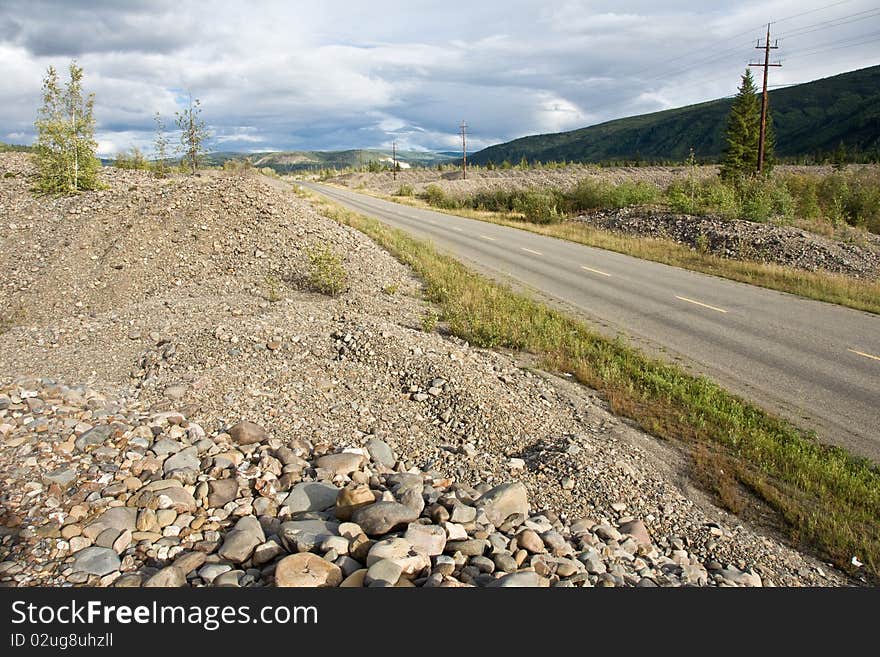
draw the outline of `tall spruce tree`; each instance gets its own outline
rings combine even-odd
[[[101,165],[95,154],[97,144],[94,138],[95,121],[93,115],[94,93],[84,97],[82,87],[83,69],[73,61],[69,64],[69,80],[62,88],[56,69],[50,65],[43,83],[43,104],[39,111],[35,126],[37,130],[37,148],[40,174],[37,187],[43,192],[70,194],[85,190],[94,189],[98,186],[97,175]]]
[[[182,112],[176,112],[177,127],[181,130],[181,150],[183,155],[182,163],[189,168],[192,174],[196,173],[201,159],[205,152],[205,143],[210,136],[205,123],[201,116],[201,108],[199,99],[193,100],[190,94],[188,107]]]
[[[728,116],[725,137],[726,144],[720,172],[721,177],[727,181],[754,174],[757,170],[758,150],[760,131],[761,103],[750,68],[746,69],[737,94],[733,102]],[[772,161],[773,130],[768,111],[768,128],[765,140],[765,171],[769,169],[766,164]]]

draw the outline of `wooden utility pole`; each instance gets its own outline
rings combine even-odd
[[[460,126],[460,132],[462,147],[463,160],[462,167],[463,179],[466,179],[467,175],[467,126],[466,122],[462,119]]]
[[[765,154],[765,145],[768,107],[768,71],[771,66],[779,67],[782,63],[770,63],[770,50],[774,49],[778,49],[778,41],[771,46],[770,43],[770,24],[768,22],[765,43],[762,47],[759,40],[755,49],[763,49],[765,54],[764,63],[750,63],[749,66],[758,67],[763,67],[763,81],[760,129],[758,152],[757,171],[759,174],[763,173]]]
[[[396,141],[392,141],[392,163],[393,179],[396,180],[396,175],[398,166],[397,162],[397,158]]]

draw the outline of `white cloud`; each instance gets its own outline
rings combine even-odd
[[[0,58],[4,83],[0,89],[0,132],[20,141],[31,140],[42,75],[50,62],[63,70],[72,55],[86,68],[85,88],[94,92],[102,154],[132,146],[150,146],[155,111],[161,112],[169,126],[188,89],[203,102],[204,117],[216,135],[213,146],[230,149],[344,148],[387,145],[394,139],[404,148],[458,149],[457,123],[464,118],[471,124],[473,148],[533,133],[570,129],[616,117],[696,102],[733,93],[763,23],[771,16],[780,19],[810,10],[796,0],[748,1],[734,5],[714,0],[697,5],[682,0],[619,2],[586,0],[540,3],[524,0],[454,3],[341,0],[331,4],[273,1],[256,3],[147,1],[113,2],[5,0],[0,12]],[[793,57],[772,74],[779,83],[798,82],[878,63],[876,44],[836,50],[818,57]],[[782,55],[870,32],[871,21],[833,27],[783,41]],[[870,0],[855,1],[779,22],[780,33],[868,9]]]

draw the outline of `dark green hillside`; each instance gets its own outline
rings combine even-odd
[[[723,146],[723,128],[732,99],[721,99],[690,106],[615,120],[569,132],[530,136],[487,148],[472,155],[469,159],[478,164],[510,162],[517,163],[524,157],[530,161],[562,161],[601,162],[639,159],[653,161],[684,160],[692,147],[699,159],[715,160],[720,157]],[[843,142],[849,154],[876,155],[880,150],[880,65],[804,84],[770,91],[770,104],[777,135],[776,155],[785,158],[810,157],[818,152],[831,153]],[[735,90],[738,80],[731,80],[731,91]]]

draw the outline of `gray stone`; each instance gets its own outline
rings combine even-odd
[[[212,585],[215,587],[230,587],[235,588],[240,587],[242,577],[246,574],[240,570],[230,570],[220,574],[213,580]]]
[[[208,495],[208,506],[211,508],[217,508],[221,507],[235,499],[238,495],[238,490],[239,486],[236,478],[228,478],[226,479],[210,481],[208,483],[209,492]]]
[[[497,527],[503,524],[509,516],[517,514],[528,516],[528,500],[526,488],[521,482],[510,482],[495,487],[484,493],[476,502],[477,508],[483,510],[491,523]]]
[[[365,576],[365,583],[369,586],[395,586],[402,575],[403,569],[400,563],[391,559],[381,559],[376,561],[369,567]]]
[[[196,510],[197,504],[192,494],[182,487],[169,488],[159,493],[159,508],[166,509],[173,509],[179,513],[190,513]]]
[[[185,573],[181,573],[180,569],[176,568],[172,565],[162,569],[147,579],[143,584],[144,587],[161,587],[165,588],[174,587],[181,587],[186,585],[186,580]]]
[[[189,469],[199,471],[201,463],[198,454],[198,450],[195,446],[191,446],[184,449],[166,459],[163,465],[163,470],[166,475],[176,470]]]
[[[479,569],[481,572],[490,574],[494,572],[496,566],[492,560],[483,556],[477,556],[469,558],[469,565],[473,566]]]
[[[601,539],[606,542],[613,541],[619,541],[622,537],[621,533],[616,529],[607,524],[602,524],[593,528],[593,532]]]
[[[43,482],[50,484],[54,483],[59,485],[63,489],[65,489],[76,479],[77,471],[75,467],[68,466],[62,467],[42,475]]]
[[[382,464],[391,469],[397,461],[389,445],[382,440],[376,437],[371,437],[366,446],[371,458],[374,462]]]
[[[102,577],[119,569],[121,564],[119,556],[113,549],[93,546],[84,549],[78,552],[74,556],[74,560],[72,567],[73,572],[81,572]]]
[[[284,553],[284,549],[275,540],[271,540],[258,545],[255,549],[252,556],[252,559],[255,565],[261,565],[272,561],[279,556]]]
[[[515,572],[517,569],[517,564],[515,559],[508,553],[497,553],[492,556],[493,562],[498,570],[505,572]]]
[[[181,442],[167,438],[162,438],[154,443],[151,448],[154,453],[158,456],[163,456],[176,453],[182,450],[184,446]]]
[[[121,507],[112,507],[103,512],[98,518],[83,529],[83,535],[90,539],[94,540],[105,530],[111,528],[120,533],[127,529],[132,531],[136,531],[137,509],[130,507]]]
[[[198,569],[205,563],[206,559],[205,553],[198,551],[190,551],[177,556],[172,565],[185,576],[189,573]]]
[[[265,541],[265,535],[259,522],[254,516],[245,516],[240,519],[233,530],[226,534],[223,544],[218,551],[218,555],[225,560],[235,563],[241,563],[249,559],[255,548]]]
[[[319,468],[333,472],[335,474],[347,475],[359,469],[364,461],[363,455],[349,452],[336,453],[324,455],[318,458],[315,465]]]
[[[115,528],[109,527],[101,532],[94,540],[94,544],[99,547],[113,548],[114,542],[121,536],[122,532]]]
[[[419,513],[406,505],[395,502],[377,502],[371,505],[357,509],[352,516],[352,521],[361,527],[366,534],[375,536],[387,533],[396,528],[414,521],[418,518]]]
[[[282,505],[289,507],[291,513],[297,513],[315,511],[323,511],[335,505],[340,489],[331,484],[319,482],[306,482],[295,485]]]
[[[467,540],[453,541],[446,542],[445,552],[454,554],[456,551],[467,557],[480,556],[484,554],[488,546],[488,541],[484,539],[465,539]]]
[[[410,523],[404,536],[414,547],[417,550],[429,556],[435,556],[443,553],[446,543],[446,532],[442,527],[435,525],[428,525],[416,523]]]
[[[602,559],[596,550],[590,549],[578,556],[578,560],[583,563],[590,574],[598,575],[606,572],[607,569]]]
[[[290,551],[308,551],[317,547],[329,536],[338,535],[339,523],[317,520],[297,520],[282,523],[278,532],[284,546]]]
[[[113,432],[113,428],[109,425],[99,425],[85,432],[74,440],[74,444],[75,448],[81,451],[85,451],[88,446],[99,445],[103,443],[110,437]]]
[[[219,576],[224,573],[231,571],[233,567],[231,565],[222,563],[208,563],[199,569],[198,574],[206,583],[210,584]]]
[[[453,506],[453,508],[450,516],[450,520],[455,523],[470,523],[475,521],[477,512],[476,508],[456,501]]]
[[[488,584],[489,587],[516,588],[549,587],[549,580],[532,571],[523,571],[505,575]]]

